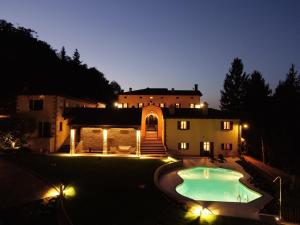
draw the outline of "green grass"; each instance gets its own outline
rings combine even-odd
[[[178,225],[199,224],[199,219],[193,220],[185,218],[186,212],[182,207],[167,197],[155,187],[153,180],[153,175],[156,168],[164,163],[160,160],[152,159],[115,158],[77,157],[60,157],[48,155],[24,154],[7,154],[0,157],[14,162],[29,168],[48,180],[55,182],[62,182],[74,186],[77,194],[74,197],[66,199],[65,204],[66,209],[75,225],[92,225],[96,224],[113,225]],[[244,219],[218,216],[213,224],[241,224],[245,225],[250,224],[261,224],[258,222]],[[207,224],[204,220],[201,224]]]

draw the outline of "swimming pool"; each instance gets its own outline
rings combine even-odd
[[[262,195],[250,189],[241,183],[240,184],[239,179],[244,176],[240,173],[232,170],[221,168],[199,167],[194,167],[196,168],[186,169],[178,171],[178,175],[183,179],[183,183],[176,187],[176,191],[180,194],[184,196],[194,200],[228,202],[234,202],[247,203],[252,201],[262,196]]]

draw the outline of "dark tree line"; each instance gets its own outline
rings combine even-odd
[[[273,94],[270,88],[259,71],[255,71],[250,74],[246,73],[241,59],[235,58],[233,61],[224,81],[224,86],[221,95],[220,106],[222,110],[240,114],[242,120],[250,124],[250,129],[243,131],[245,135],[247,144],[247,153],[266,162],[292,173],[300,173],[300,157],[297,156],[300,149],[299,137],[300,125],[300,75],[296,70],[293,64],[287,73],[285,79],[279,82]]]
[[[0,20],[0,75],[1,79],[0,98],[0,110],[5,111],[14,109],[16,95],[24,93],[37,94],[59,94],[77,97],[93,99],[104,102],[109,104],[113,102],[117,94],[121,89],[116,81],[109,82],[102,73],[93,67],[89,68],[80,61],[80,52],[76,49],[72,57],[67,55],[64,46],[59,53],[48,44],[38,39],[35,31],[22,27],[16,27],[12,24],[4,20]]]

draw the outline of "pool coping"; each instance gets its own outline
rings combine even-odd
[[[208,161],[202,161],[198,159],[190,159],[186,158],[180,163],[177,162],[177,166],[173,166],[169,164],[166,164],[159,167],[155,172],[154,180],[157,187],[168,196],[188,208],[196,205],[200,205],[208,209],[217,215],[231,216],[259,220],[259,212],[266,204],[272,200],[272,197],[267,193],[252,185],[249,181],[250,176],[240,165],[235,162],[238,158],[234,158],[230,159],[227,163],[211,163],[207,160]],[[225,202],[205,201],[197,201],[183,196],[176,192],[176,188],[179,184],[183,183],[183,180],[177,173],[179,170],[192,168],[199,166],[217,168],[221,168],[233,170],[241,173],[244,176],[238,180],[248,188],[262,195],[262,196],[248,203]],[[196,165],[189,166],[189,160],[199,160],[199,163]],[[168,171],[163,174],[164,167],[172,167]]]

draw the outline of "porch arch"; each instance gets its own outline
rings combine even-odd
[[[146,120],[148,116],[153,115],[157,118],[157,135],[159,139],[163,139],[164,131],[164,121],[163,114],[161,108],[156,106],[150,105],[151,106],[147,106],[142,109],[141,129],[141,138],[144,139],[146,134]]]

